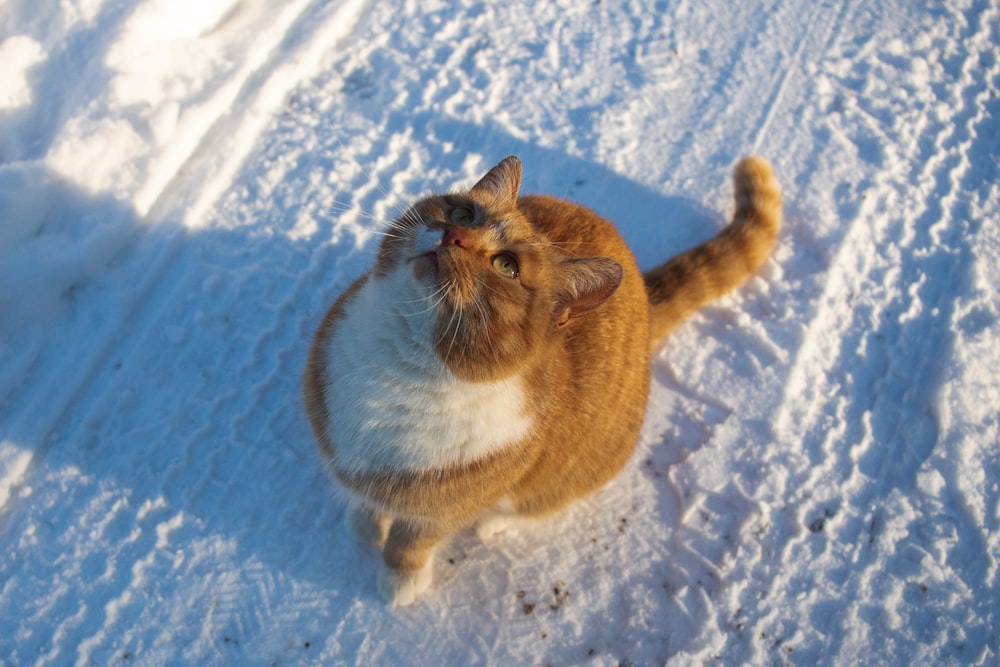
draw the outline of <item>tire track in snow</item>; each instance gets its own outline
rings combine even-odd
[[[926,659],[949,653],[958,659],[980,661],[999,650],[994,626],[998,605],[995,586],[996,554],[990,554],[986,536],[966,508],[961,481],[944,453],[942,468],[927,460],[942,446],[935,400],[940,387],[943,362],[949,356],[954,335],[949,327],[959,295],[967,289],[975,233],[980,224],[971,217],[969,193],[983,187],[978,176],[995,170],[995,157],[973,147],[996,131],[996,120],[984,111],[1000,79],[996,43],[997,7],[981,1],[953,20],[962,30],[955,42],[967,48],[965,53],[947,55],[943,69],[954,81],[942,96],[954,111],[932,142],[923,137],[917,162],[927,165],[917,181],[928,194],[911,232],[912,243],[902,262],[900,298],[890,306],[901,312],[898,329],[888,318],[885,331],[895,335],[886,375],[873,385],[878,396],[900,396],[884,425],[871,421],[875,442],[891,442],[890,451],[868,451],[857,463],[864,473],[874,468],[874,498],[892,498],[895,489],[917,486],[916,503],[899,503],[908,534],[902,537],[880,529],[878,523],[891,524],[895,517],[891,509],[873,512],[875,546],[867,555],[872,559],[860,578],[859,591],[872,591],[871,597],[858,596],[865,604],[878,605],[878,594],[888,588],[897,596],[926,595],[928,612],[889,620],[890,634],[901,646],[912,640],[902,628],[915,628],[917,638],[945,645],[926,649]],[[940,622],[937,609],[952,607],[950,599],[957,591],[974,602],[966,618]],[[879,547],[891,549],[890,584],[876,556]],[[921,564],[919,577],[906,571],[914,559]],[[893,64],[905,63],[905,51],[891,53]],[[904,415],[920,415],[917,424],[904,422]],[[875,400],[873,415],[881,408]]]
[[[957,589],[967,594],[987,581],[984,537],[955,526],[938,504],[925,498],[914,507],[894,490],[912,490],[939,438],[933,407],[942,356],[947,354],[951,338],[946,326],[954,306],[955,286],[966,282],[970,249],[968,205],[962,193],[969,175],[989,170],[968,161],[981,124],[991,122],[981,111],[997,69],[989,39],[996,11],[980,4],[968,16],[952,18],[955,25],[969,28],[954,43],[971,45],[969,51],[938,62],[926,42],[914,53],[901,48],[902,42],[866,43],[855,53],[849,81],[864,82],[872,108],[850,110],[868,117],[854,126],[870,130],[847,138],[858,142],[860,158],[873,161],[871,184],[833,266],[825,294],[802,347],[810,352],[796,362],[777,424],[781,439],[802,443],[812,464],[794,488],[789,504],[802,506],[781,560],[788,563],[811,563],[776,576],[760,576],[782,590],[766,595],[773,600],[812,590],[811,605],[818,613],[806,623],[827,636],[823,655],[836,656],[842,647],[872,644],[887,660],[909,645],[912,657],[950,645],[956,656],[980,660],[989,632],[988,613],[965,628],[945,627],[927,633],[924,617],[892,618],[896,608],[890,602],[887,619],[866,614],[893,599],[928,593],[928,615]],[[780,608],[747,627],[749,637],[797,639],[796,655],[818,650],[817,637],[805,638]],[[934,542],[955,530],[962,547],[978,553],[945,564],[921,535]],[[914,55],[919,63],[939,64],[947,84],[942,85],[912,68]],[[861,606],[845,614],[823,598],[860,599]],[[921,101],[919,116],[906,117],[907,91]],[[877,94],[900,80],[913,82],[916,90]],[[945,101],[951,114],[941,119],[926,112]],[[905,141],[910,121],[924,124],[912,143]],[[916,554],[925,582],[907,573]],[[911,154],[880,151],[895,144],[913,149]],[[897,554],[884,571],[883,548]],[[972,595],[988,610],[989,592]],[[932,33],[948,30],[943,21],[926,29]],[[991,63],[984,83],[980,70],[983,62]],[[916,423],[902,421],[904,416],[919,418]],[[824,341],[841,341],[830,349]]]
[[[76,372],[55,397],[42,393],[10,431],[19,434],[19,441],[30,441],[32,431],[42,444],[36,448],[29,468],[21,476],[27,479],[64,435],[67,426],[110,415],[120,398],[120,381],[107,377],[113,354],[125,364],[149,341],[162,334],[162,314],[186,283],[192,267],[190,237],[180,230],[163,231],[163,227],[182,218],[190,226],[202,225],[206,214],[254,146],[256,137],[271,120],[271,113],[293,87],[315,74],[322,57],[350,28],[365,3],[356,0],[330,8],[321,2],[304,5],[297,18],[288,25],[284,39],[291,41],[250,74],[233,103],[199,139],[198,144],[186,158],[177,177],[165,185],[148,217],[164,222],[132,250],[150,264],[131,302],[122,309],[118,321],[107,324],[108,336],[98,344],[88,358],[74,364]],[[121,510],[136,523],[136,538],[121,545],[115,559],[136,566],[93,583],[84,599],[107,600],[102,607],[83,608],[56,626],[55,635],[74,639],[56,642],[51,658],[60,663],[78,645],[78,658],[85,662],[92,653],[107,656],[108,647],[118,642],[130,623],[128,610],[140,609],[150,601],[143,598],[143,567],[162,560],[164,529],[183,515],[166,516],[161,512],[136,517],[136,509],[125,506]],[[107,387],[100,396],[86,396],[85,388],[94,385]],[[23,619],[28,624],[50,625],[52,618]],[[207,176],[202,180],[190,178],[193,172]],[[64,605],[58,598],[52,604]],[[122,340],[121,331],[129,332]]]
[[[804,48],[815,30],[815,26],[821,14],[817,12],[812,17],[788,61],[783,73],[780,78],[778,85],[774,87],[772,94],[764,108],[763,117],[757,127],[749,154],[759,154],[761,144],[768,130],[791,79],[801,65]]]
[[[276,109],[298,83],[317,74],[322,57],[351,29],[367,0],[348,0],[331,8],[317,0],[300,3],[287,21],[285,30],[270,48],[261,48],[250,66],[214,96],[213,115],[200,115],[179,133],[186,139],[170,152],[137,197],[137,208],[158,226],[148,236],[123,251],[142,255],[142,262],[148,266],[142,283],[129,295],[129,303],[119,310],[116,318],[104,324],[104,340],[97,343],[84,359],[74,360],[71,381],[35,389],[35,396],[8,429],[3,439],[25,448],[30,460],[19,463],[7,472],[6,488],[16,489],[55,443],[62,423],[84,398],[86,388],[108,368],[112,353],[126,354],[150,334],[161,304],[168,302],[180,280],[166,280],[169,271],[182,272],[178,264],[179,253],[188,243],[187,231],[167,228],[180,222],[192,229],[205,224],[206,215],[231,181]],[[130,329],[136,333],[124,342],[117,337]],[[281,43],[292,38],[294,43]]]
[[[857,2],[840,1],[836,18],[829,21],[825,20],[833,11],[829,8],[833,3],[827,2],[814,13],[788,61],[777,85],[773,89],[769,100],[764,109],[762,119],[757,125],[752,142],[751,154],[760,154],[761,147],[777,111],[781,106],[784,95],[792,79],[802,75],[803,65],[808,58],[806,54],[825,53],[830,43],[841,30],[848,14]],[[817,24],[822,23],[824,29],[817,30]],[[765,152],[764,155],[770,155],[770,152]]]
[[[771,493],[781,494],[782,480],[757,481],[755,471],[766,462],[736,464],[738,474],[720,478],[692,479],[686,467],[670,468],[672,487],[686,490],[684,499],[685,515],[669,549],[681,558],[676,570],[684,574],[674,579],[687,597],[694,590],[707,597],[704,603],[690,607],[702,616],[688,628],[684,657],[690,661],[746,660],[753,650],[749,627],[755,623],[762,583],[776,577],[778,553],[770,552],[769,534],[786,521],[769,501]],[[789,29],[774,26],[801,25],[795,41],[786,45],[762,44],[752,40],[734,49],[728,85],[710,98],[709,111],[696,117],[712,116],[704,126],[727,125],[725,135],[741,139],[719,140],[718,161],[730,161],[734,143],[741,146],[744,136],[754,150],[773,159],[780,174],[782,161],[787,158],[783,148],[767,148],[779,142],[769,132],[776,119],[792,115],[785,102],[786,96],[811,83],[805,66],[844,31],[858,2],[821,3],[809,17],[787,15],[795,9],[782,2],[759,16],[761,40],[770,39],[770,34],[788,35]],[[745,354],[751,351],[755,367],[747,372],[765,394],[771,366],[784,366],[788,361],[782,344],[769,336],[769,327],[752,327],[744,333],[745,323],[740,321],[733,348]],[[712,441],[738,443],[748,461],[758,453],[770,454],[775,448],[751,442],[760,436],[748,421],[759,406],[741,405],[727,408],[717,423],[709,424]],[[734,120],[724,119],[727,109],[735,107],[760,113]],[[790,203],[794,187],[786,188],[786,202]],[[783,236],[795,232],[793,218]],[[787,402],[787,398],[773,403],[779,409]],[[727,99],[721,103],[717,96],[724,91]],[[706,417],[712,417],[711,401]],[[739,417],[729,421],[729,412]],[[778,65],[773,72],[766,65]]]

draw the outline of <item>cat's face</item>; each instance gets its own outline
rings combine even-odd
[[[433,346],[443,363],[460,378],[472,381],[492,381],[513,375],[547,349],[547,342],[562,334],[560,330],[574,318],[598,306],[614,292],[622,277],[620,265],[608,258],[572,258],[538,232],[517,207],[521,162],[509,157],[494,168],[466,194],[432,196],[417,203],[401,217],[381,246],[375,274],[409,271],[435,318]]]

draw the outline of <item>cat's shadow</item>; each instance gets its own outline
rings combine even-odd
[[[575,158],[565,158],[570,162],[568,171],[577,171],[576,175],[568,178],[560,173],[554,179],[545,173],[536,179],[526,178],[524,192],[537,192],[558,195],[592,209],[613,222],[625,239],[633,253],[641,270],[651,269],[671,257],[710,238],[724,226],[725,221],[720,212],[712,211],[695,200],[687,197],[664,195],[612,171],[605,166],[586,163]],[[537,160],[543,165],[551,159],[544,155]]]

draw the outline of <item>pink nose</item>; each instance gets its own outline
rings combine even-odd
[[[447,229],[441,242],[443,246],[452,245],[468,249],[470,246],[470,233],[468,229],[461,227],[453,227]]]

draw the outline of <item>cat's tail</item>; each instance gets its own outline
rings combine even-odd
[[[761,157],[746,157],[737,164],[733,174],[736,209],[730,224],[713,238],[677,256],[643,275],[651,309],[651,341],[654,346],[686,317],[702,306],[743,284],[767,259],[772,251],[780,224],[782,202],[780,188],[769,163]]]

